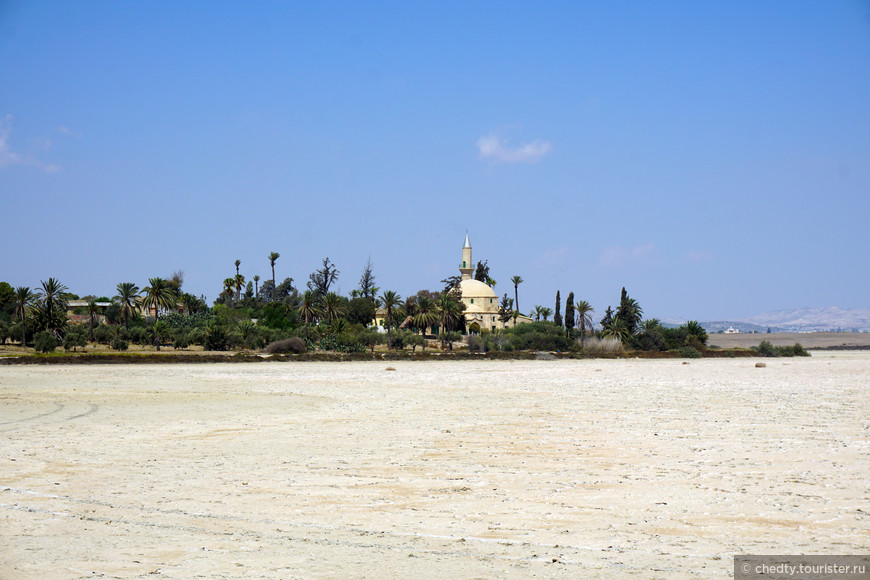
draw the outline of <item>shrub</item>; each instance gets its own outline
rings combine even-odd
[[[802,356],[807,357],[811,356],[809,352],[802,347],[801,343],[795,343],[792,348],[794,352],[794,356]]]
[[[677,350],[682,358],[701,358],[702,356],[701,352],[693,346],[684,346]]]
[[[612,355],[622,353],[624,349],[621,341],[617,338],[608,338],[590,337],[586,339],[581,352],[589,356]]]
[[[399,350],[403,350],[406,342],[406,339],[404,333],[400,331],[393,334],[392,340],[390,343],[391,348]]]
[[[338,334],[329,334],[323,337],[319,343],[319,349],[324,350],[348,353],[355,352],[364,352],[365,346],[358,341],[355,336],[346,332]]]
[[[290,353],[299,354],[307,352],[307,347],[305,341],[298,337],[293,337],[271,343],[265,348],[265,352],[269,354],[279,354]]]
[[[370,329],[363,332],[359,335],[359,340],[365,347],[370,348],[372,354],[376,345],[384,343],[386,341],[386,337],[377,331],[372,329]]]
[[[227,350],[229,338],[228,334],[222,325],[212,322],[206,328],[203,345],[204,345],[205,350],[211,351],[223,351]]]
[[[550,351],[567,351],[575,344],[573,340],[565,336],[565,331],[550,322],[535,322],[527,324],[521,324],[506,330],[505,334],[508,338],[508,342],[502,346],[502,350],[527,350]]]
[[[109,344],[113,337],[113,334],[111,329],[108,325],[100,325],[95,327],[93,332],[95,341],[102,344]]]
[[[34,336],[34,345],[37,352],[50,353],[56,349],[58,345],[58,341],[54,334],[46,331],[41,331]]]
[[[180,331],[176,333],[173,342],[173,348],[177,350],[178,349],[186,349],[190,346],[190,342],[187,333]]]
[[[665,340],[661,333],[655,330],[650,331],[645,331],[636,337],[636,346],[639,350],[648,351],[662,351],[667,350],[667,345]]]
[[[85,335],[83,329],[70,330],[64,337],[63,342],[63,348],[67,351],[74,350],[78,347],[87,347],[87,340]]]
[[[757,348],[757,350],[760,356],[769,357],[775,357],[779,355],[769,341],[763,340]]]
[[[128,342],[121,338],[115,338],[111,343],[111,348],[115,350],[122,351],[126,351],[128,348]]]
[[[486,352],[485,348],[486,348],[485,340],[483,340],[483,337],[479,335],[470,334],[466,337],[468,352]]]
[[[142,327],[132,327],[129,331],[129,336],[131,341],[141,346],[145,346],[150,344],[150,338],[146,329]]]

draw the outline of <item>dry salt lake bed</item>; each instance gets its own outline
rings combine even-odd
[[[766,359],[767,368],[755,368],[756,359],[642,360],[289,363],[188,365],[0,366],[0,578],[529,578],[730,578],[734,554],[865,554],[870,546],[870,353],[837,352],[796,359]]]

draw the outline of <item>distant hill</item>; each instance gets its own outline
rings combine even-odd
[[[855,332],[870,332],[870,309],[845,309],[837,307],[827,307],[825,308],[809,308],[774,311],[747,318],[734,320],[701,321],[702,326],[711,334],[733,327],[741,332],[765,332],[769,329],[773,332],[815,332],[832,331]],[[670,319],[666,322],[678,322]]]
[[[810,308],[776,311],[749,318],[742,321],[749,324],[776,327],[785,331],[799,332],[810,331],[833,331],[866,332],[870,331],[870,309],[845,309],[837,307],[828,307],[826,308]]]

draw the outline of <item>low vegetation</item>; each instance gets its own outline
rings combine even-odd
[[[569,291],[563,310],[559,291],[554,310],[537,305],[530,311],[535,322],[517,325],[520,276],[513,276],[514,298],[503,297],[499,317],[509,328],[467,334],[457,277],[446,279],[441,291],[422,290],[404,299],[397,292],[378,288],[369,262],[365,267],[358,287],[345,297],[333,292],[340,271],[327,257],[309,277],[304,290],[298,289],[291,277],[278,284],[274,269],[281,254],[274,252],[267,256],[272,279],[247,281],[236,259],[234,274],[226,278],[219,296],[210,307],[205,297],[183,292],[184,273],[176,271],[170,278],[151,277],[143,288],[131,282],[118,283],[115,296],[77,296],[52,277],[35,290],[0,282],[0,344],[14,343],[38,353],[49,354],[62,347],[68,353],[89,354],[101,347],[120,354],[125,351],[198,350],[221,352],[264,352],[270,354],[314,355],[325,352],[349,355],[384,353],[425,354],[435,349],[446,353],[456,350],[502,357],[542,351],[577,357],[605,357],[628,356],[697,358],[703,356],[734,356],[734,351],[708,351],[706,330],[693,320],[677,328],[666,327],[654,318],[643,320],[643,309],[623,288],[618,307],[609,307],[596,325],[592,306]],[[802,346],[776,347],[764,342],[751,353],[762,356],[809,356]],[[492,283],[485,263],[478,263],[477,278]]]
[[[756,347],[752,347],[752,350],[758,353],[758,355],[765,357],[789,357],[800,356],[807,357],[811,354],[804,349],[800,343],[796,343],[791,346],[774,346],[768,341],[764,340]]]

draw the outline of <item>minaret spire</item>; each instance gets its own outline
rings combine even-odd
[[[459,269],[461,274],[461,280],[471,280],[474,269],[472,262],[471,246],[467,230],[466,232],[465,242],[462,249],[462,262]]]

